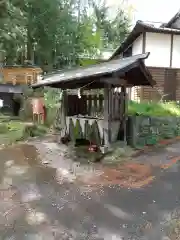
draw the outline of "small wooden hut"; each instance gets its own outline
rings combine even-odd
[[[113,60],[94,65],[66,71],[60,71],[52,74],[46,75],[44,79],[40,82],[32,85],[33,89],[40,87],[47,86],[55,88],[60,88],[63,90],[62,111],[61,117],[63,123],[61,127],[61,137],[65,134],[69,134],[72,140],[76,141],[76,138],[87,139],[99,145],[103,145],[107,146],[113,142],[117,141],[119,137],[126,139],[127,102],[126,93],[126,88],[143,85],[148,85],[152,86],[156,83],[152,79],[151,75],[145,66],[144,61],[149,55],[149,53],[143,54],[121,59]]]
[[[40,67],[32,65],[2,65],[0,68],[0,98],[3,102],[3,106],[0,110],[3,113],[11,114],[17,116],[19,115],[20,108],[22,103],[20,101],[20,97],[23,93],[24,91],[24,87],[33,83],[37,83],[38,79],[41,75],[42,74],[42,70]]]

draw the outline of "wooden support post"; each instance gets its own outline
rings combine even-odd
[[[60,124],[60,130],[61,128],[60,136],[63,137],[67,134],[67,130],[68,126],[66,125],[67,109],[67,95],[66,91],[63,91],[62,96],[60,111],[59,117],[60,119],[59,118]]]
[[[104,142],[105,146],[107,146],[108,147],[111,141],[111,109],[112,99],[111,84],[110,86],[109,84],[105,86],[104,91],[104,125],[103,129],[104,133]]]
[[[126,128],[127,114],[127,106],[128,108],[127,101],[128,97],[127,99],[126,88],[126,86],[122,86],[123,100],[123,128],[124,132],[123,130],[124,134],[124,144],[127,145],[127,135],[126,137],[127,133]]]

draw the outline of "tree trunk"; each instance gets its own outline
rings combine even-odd
[[[28,26],[27,31],[27,60],[32,61],[30,62],[34,63],[34,55],[33,44],[33,40],[31,36],[31,30],[30,26]]]

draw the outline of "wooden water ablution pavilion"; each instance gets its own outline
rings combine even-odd
[[[58,71],[54,73],[45,75],[44,79],[35,84],[31,85],[33,89],[44,87],[58,88],[62,89],[61,112],[60,116],[61,120],[61,127],[60,133],[61,137],[68,135],[72,141],[76,141],[77,139],[86,139],[99,146],[110,146],[110,144],[120,139],[126,142],[127,100],[127,88],[130,88],[134,86],[154,86],[155,82],[143,61],[150,55],[147,53],[138,55],[120,59],[106,61],[98,64],[65,71]]]

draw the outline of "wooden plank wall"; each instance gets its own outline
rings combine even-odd
[[[141,101],[142,100],[152,100],[157,101],[161,99],[161,93],[164,93],[164,82],[165,72],[165,68],[148,68],[150,72],[151,73],[153,78],[156,82],[157,83],[155,87],[153,89],[151,86],[147,86],[141,87],[142,95]]]
[[[164,93],[165,95],[164,100],[170,101],[174,100],[175,102],[176,98],[176,94],[177,80],[177,71],[174,69],[167,69],[165,70],[164,87]]]
[[[38,74],[42,74],[42,72],[41,68],[33,68],[17,67],[6,67],[1,69],[0,70],[1,74],[2,73],[4,79],[4,83],[19,84],[29,84],[36,83],[37,81],[37,76]]]
[[[141,100],[146,100],[151,101],[149,100],[158,101],[161,99],[162,93],[164,96],[163,100],[176,100],[176,101],[180,100],[180,69],[164,68],[160,68],[150,67],[148,68],[157,84],[156,85],[154,88],[147,86],[141,87]],[[169,94],[169,98],[168,96]]]

